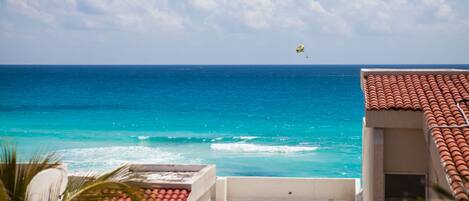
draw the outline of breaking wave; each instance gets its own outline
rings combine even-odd
[[[150,138],[150,136],[138,136],[136,137],[140,140],[146,140]]]
[[[123,164],[127,164],[131,163],[135,164],[150,163],[196,163],[201,162],[196,159],[189,160],[185,158],[179,153],[168,152],[160,149],[142,146],[115,146],[113,147],[81,148],[59,150],[57,153],[62,158],[64,163],[67,165],[71,172],[76,172],[99,171],[110,170],[110,168],[115,168]]]
[[[219,142],[228,143],[243,142],[261,139],[260,137],[254,136],[236,136],[232,137],[216,136],[210,137],[212,136],[206,137],[202,136],[159,136],[143,135],[140,135],[136,136],[131,136],[132,138],[136,138],[141,141],[145,141],[143,140],[154,142],[158,142],[179,143],[202,143]]]
[[[220,151],[239,152],[256,152],[279,153],[285,153],[304,152],[308,152],[316,150],[319,147],[297,146],[293,146],[279,145],[275,146],[271,145],[263,145],[244,143],[215,143],[210,146],[212,150]]]
[[[238,137],[233,137],[233,139],[250,140],[252,140],[257,138],[259,137],[253,136],[240,136]]]

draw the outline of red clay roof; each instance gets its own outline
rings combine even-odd
[[[457,126],[462,127],[467,124],[462,113],[469,117],[469,103],[462,100],[469,100],[469,72],[429,72],[426,73],[418,72],[397,72],[393,74],[380,72],[367,72],[364,77],[363,89],[365,94],[365,102],[367,110],[406,110],[423,111],[427,126],[431,129],[431,133],[440,155],[442,165],[447,175],[449,183],[454,194],[458,200],[469,200],[467,193],[469,189],[469,128],[438,128],[442,126]],[[463,113],[456,107],[459,101]]]
[[[185,189],[163,188],[140,188],[138,193],[142,201],[186,201],[189,196],[190,191]],[[101,190],[97,190],[90,192],[82,197],[81,199],[78,199],[78,201],[83,200],[109,201],[132,201],[132,199],[125,193],[119,190],[107,189],[103,189]]]

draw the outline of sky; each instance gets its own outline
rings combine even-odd
[[[465,64],[469,63],[469,0],[183,0],[0,0],[0,64],[7,64]],[[295,47],[301,43],[305,44],[305,52],[300,54],[295,53]]]

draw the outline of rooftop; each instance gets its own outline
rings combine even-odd
[[[190,191],[186,189],[177,189],[179,188],[174,189],[154,188],[140,188],[136,194],[144,200],[147,201],[186,201],[189,196]],[[132,199],[125,193],[119,190],[111,189],[103,189],[99,190],[93,190],[89,192],[77,199],[77,201],[85,200],[108,201],[132,201]]]
[[[126,178],[126,184],[139,189],[138,195],[145,201],[196,201],[201,199],[210,189],[216,183],[216,170],[214,165],[210,165],[158,164],[130,164],[126,170],[128,174],[128,178]],[[116,201],[131,201],[132,199],[125,193],[115,188],[111,188],[88,192],[78,200]],[[85,176],[74,175],[67,178],[70,180],[77,179]]]
[[[429,70],[422,69],[416,70],[388,69],[364,69],[362,72],[362,85],[365,96],[366,110],[401,110],[422,111],[428,128],[440,154],[441,163],[448,178],[448,181],[455,196],[459,200],[469,200],[468,194],[464,191],[469,189],[469,129],[467,117],[469,113],[469,71],[453,69]]]

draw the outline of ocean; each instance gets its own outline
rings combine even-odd
[[[55,152],[60,156],[71,172],[104,171],[124,163],[200,163],[217,165],[217,174],[222,176],[337,177],[359,178],[361,174],[361,124],[364,113],[363,94],[360,87],[360,69],[366,65],[291,66],[285,65],[261,65],[226,66],[218,65],[100,66],[24,65],[20,66],[2,65],[0,69],[0,141],[12,141],[18,145],[21,158],[25,159],[37,152]],[[469,67],[466,65],[453,66],[430,66],[435,67]]]

